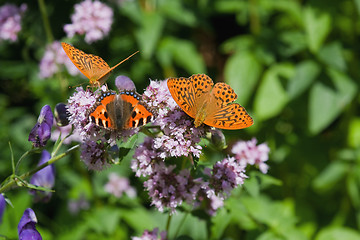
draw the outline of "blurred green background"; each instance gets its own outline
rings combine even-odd
[[[360,239],[360,135],[359,100],[360,0],[317,0],[311,1],[289,0],[186,0],[103,1],[114,10],[114,20],[109,36],[90,45],[85,42],[82,36],[66,39],[63,25],[71,22],[70,17],[77,1],[45,1],[54,39],[71,43],[88,53],[99,55],[112,66],[138,49],[139,54],[122,64],[108,80],[109,87],[113,89],[115,76],[122,74],[132,77],[140,94],[149,83],[149,79],[165,79],[169,77],[187,77],[196,73],[206,73],[215,81],[224,81],[232,86],[238,95],[237,102],[244,106],[254,119],[255,124],[248,129],[237,131],[224,131],[229,144],[235,141],[255,137],[261,142],[267,142],[271,149],[269,174],[265,176],[253,171],[242,189],[238,188],[214,218],[188,216],[180,232],[199,239]],[[143,192],[141,183],[128,168],[131,155],[121,166],[115,166],[101,173],[87,171],[77,153],[57,163],[56,192],[49,203],[33,203],[26,189],[13,190],[7,194],[15,208],[7,207],[0,233],[16,238],[16,226],[25,208],[32,207],[38,216],[38,229],[45,239],[105,239],[126,239],[154,227],[165,228],[167,216],[147,207],[149,203],[147,193]],[[32,145],[26,140],[42,106],[48,103],[52,108],[59,102],[64,102],[75,89],[67,87],[84,82],[84,78],[71,76],[65,71],[43,81],[38,77],[40,61],[50,40],[46,36],[39,6],[30,1],[22,21],[22,30],[16,43],[0,42],[0,139],[1,159],[0,176],[2,182],[11,172],[9,140],[16,160]],[[109,197],[102,188],[112,170],[130,177],[140,197],[135,201],[126,198],[119,200]],[[68,210],[67,203],[82,196],[90,202],[90,208],[72,216]],[[22,165],[23,171],[37,164],[39,154],[26,159]],[[174,216],[170,233],[174,233],[184,214]],[[19,6],[22,1],[11,1]]]

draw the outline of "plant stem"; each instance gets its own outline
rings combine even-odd
[[[169,229],[172,217],[172,216],[170,213],[167,220],[166,228],[166,232],[169,233]]]
[[[38,0],[38,2],[39,6],[43,21],[45,32],[46,32],[47,40],[50,43],[54,41],[54,38],[51,29],[47,13],[46,8],[46,6],[44,0]]]
[[[79,148],[80,145],[76,145],[69,149],[65,152],[59,155],[52,158],[47,162],[39,166],[38,166],[32,170],[21,175],[22,176],[17,176],[13,175],[13,176],[9,182],[0,187],[0,193],[6,192],[7,191],[13,187],[16,183],[17,179],[24,180],[29,177],[31,176],[38,171],[54,163],[60,159],[66,156],[70,153],[78,148]]]

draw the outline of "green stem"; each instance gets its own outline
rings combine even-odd
[[[16,165],[15,170],[15,175],[16,175],[21,162],[22,162],[23,159],[31,153],[32,153],[40,150],[36,148],[34,148],[26,152],[21,156]]]
[[[166,232],[169,233],[169,229],[172,217],[172,216],[170,213],[167,220],[166,228]]]
[[[185,221],[185,220],[189,213],[187,211],[186,214],[185,213],[179,225],[178,226],[178,227],[175,233],[174,239],[176,239],[177,235],[178,235],[181,228]]]
[[[80,145],[77,145],[69,149],[65,152],[57,156],[52,158],[47,162],[39,166],[38,166],[32,170],[23,174],[20,176],[13,176],[9,182],[0,187],[0,193],[6,192],[14,186],[16,185],[16,183],[17,179],[24,180],[35,173],[44,168],[54,163],[60,159],[66,156],[78,148],[79,148]]]
[[[54,41],[54,38],[51,29],[47,13],[46,8],[46,6],[44,0],[38,0],[38,2],[40,10],[42,17],[45,30],[48,42],[50,43]]]
[[[11,158],[12,168],[12,174],[15,174],[15,163],[12,147],[10,141],[9,142],[9,146],[11,154]]]

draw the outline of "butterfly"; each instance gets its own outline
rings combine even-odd
[[[237,98],[237,96],[233,89],[227,84],[221,82],[214,84],[211,78],[204,74],[195,74],[188,78],[169,78],[167,81],[167,85],[171,94],[175,101],[186,114],[195,119],[194,123],[197,128],[203,123],[209,126],[224,129],[242,129],[253,125],[253,120],[246,111],[244,107],[237,103],[233,103]]]
[[[97,86],[99,87],[104,84],[112,71],[121,64],[137,53],[138,51],[134,53],[125,59],[114,66],[110,68],[108,64],[100,57],[92,54],[88,54],[64,42],[61,43],[61,44],[65,52],[72,62],[89,80],[91,86]]]
[[[106,129],[113,130],[121,130],[138,127],[142,126],[152,121],[153,115],[144,105],[141,100],[141,95],[140,95],[134,91],[125,90],[117,94],[113,91],[102,92],[98,98],[95,104],[88,112],[90,122],[95,124]]]

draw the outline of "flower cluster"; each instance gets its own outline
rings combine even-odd
[[[104,4],[99,1],[86,0],[75,5],[75,13],[71,17],[72,23],[64,25],[64,30],[70,38],[77,34],[85,34],[85,40],[87,43],[91,43],[95,41],[103,39],[110,31],[113,20],[113,12],[111,8]]]
[[[111,173],[109,176],[109,181],[105,186],[105,191],[113,195],[118,198],[119,198],[124,194],[122,193],[126,193],[126,195],[132,198],[136,197],[136,190],[132,187],[131,186],[128,178],[118,176],[116,173]]]
[[[246,167],[246,165],[257,165],[262,173],[266,174],[268,170],[268,166],[265,162],[268,160],[269,156],[269,152],[270,150],[266,143],[263,143],[257,146],[257,142],[256,138],[251,139],[253,140],[247,141],[240,141],[235,144],[234,145],[231,151],[235,156],[240,165]]]
[[[158,238],[159,229],[157,228],[156,228],[152,230],[154,231],[145,230],[142,236],[140,237],[132,237],[132,240],[165,240],[167,239],[167,235],[166,231],[161,232],[160,234],[160,238]]]
[[[79,72],[79,71],[74,65],[68,57],[62,48],[62,47],[59,41],[55,41],[47,46],[44,54],[40,62],[39,69],[40,69],[39,76],[42,79],[48,78],[53,76],[56,73],[60,71],[62,66],[65,65],[69,73],[74,76],[75,75],[81,72]]]
[[[210,214],[215,214],[217,209],[223,206],[225,199],[230,196],[232,189],[242,185],[246,177],[245,170],[246,164],[257,164],[264,173],[268,170],[265,162],[268,158],[269,149],[266,144],[256,145],[256,139],[247,142],[243,141],[236,143],[232,149],[234,155],[217,162],[211,167],[202,167],[194,171],[190,171],[189,167],[194,160],[200,157],[203,148],[199,145],[200,140],[210,134],[215,145],[223,150],[225,143],[225,139],[221,131],[211,128],[205,125],[195,128],[193,120],[182,111],[173,99],[167,87],[166,81],[151,81],[141,98],[154,115],[152,131],[136,148],[131,164],[131,168],[137,177],[147,177],[143,185],[149,194],[152,204],[160,211],[168,210],[173,214],[181,204],[186,203],[194,207],[205,207],[205,211]],[[77,88],[75,94],[68,100],[69,123],[74,125],[82,137],[81,152],[81,157],[90,170],[102,170],[114,162],[110,147],[117,147],[116,141],[137,132],[137,129],[122,131],[108,131],[95,125],[88,120],[88,109],[94,105],[99,91],[94,92]],[[128,190],[129,185],[127,180],[111,174],[109,183],[105,187],[108,192],[118,197]],[[120,89],[134,90],[135,86],[129,78],[121,76],[116,79],[116,86]]]
[[[13,4],[6,4],[1,7],[0,8],[0,40],[8,40],[14,42],[17,40],[17,35],[18,33],[21,29],[21,15],[25,12],[27,8],[27,4],[22,4],[19,8]]]

